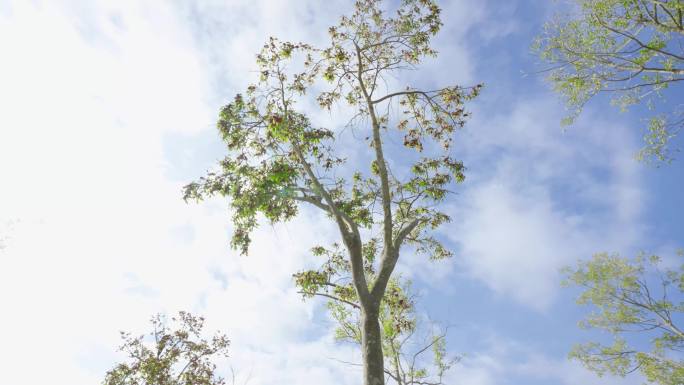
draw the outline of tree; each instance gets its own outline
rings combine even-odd
[[[683,0],[578,0],[579,14],[547,23],[543,35],[538,38],[534,46],[543,59],[552,64],[549,78],[556,90],[562,94],[573,111],[565,122],[571,122],[581,111],[586,102],[599,93],[613,94],[613,101],[624,109],[632,105],[643,103],[655,110],[658,105],[669,111],[655,112],[649,121],[647,132],[644,137],[645,145],[638,155],[640,159],[670,162],[673,156],[671,141],[679,132],[684,124],[684,106],[675,98],[675,105],[668,107],[665,103],[663,91],[684,79],[684,25],[683,20],[684,4]]]
[[[230,244],[244,255],[248,252],[251,232],[258,224],[258,214],[274,223],[294,218],[303,204],[322,210],[335,222],[344,248],[339,263],[348,265],[351,284],[359,305],[364,379],[366,385],[384,384],[383,336],[380,321],[381,305],[403,246],[409,246],[433,259],[447,258],[451,254],[431,232],[450,219],[435,207],[446,199],[451,185],[464,179],[464,165],[452,157],[449,150],[454,131],[464,125],[469,114],[464,109],[464,103],[478,94],[481,86],[465,87],[454,86],[425,90],[412,87],[392,88],[402,71],[415,68],[425,57],[437,55],[429,42],[441,27],[440,10],[434,0],[402,0],[395,12],[383,11],[380,0],[355,1],[354,12],[329,29],[330,45],[324,48],[316,48],[308,44],[284,42],[272,37],[256,57],[261,79],[221,109],[217,126],[228,148],[228,155],[219,163],[219,169],[186,186],[184,196],[186,200],[218,195],[229,198],[232,209],[233,236]],[[349,129],[316,127],[297,103],[309,93],[322,109],[332,112],[344,107],[353,111],[353,117],[346,126],[355,131],[351,147],[337,144]],[[364,161],[347,162],[345,154]],[[375,266],[377,273],[369,275],[368,264]],[[316,246],[313,253],[324,253],[324,248]],[[404,150],[392,146],[396,142],[403,143]],[[402,155],[393,158],[389,148]]]
[[[678,271],[660,268],[661,262],[657,256],[640,256],[631,260],[618,255],[596,254],[590,261],[581,263],[576,269],[566,269],[567,284],[579,286],[583,291],[577,303],[593,305],[598,311],[590,315],[581,325],[588,328],[595,328],[607,331],[614,337],[611,345],[605,345],[594,341],[576,346],[569,356],[578,360],[591,370],[601,375],[608,373],[624,376],[637,370],[642,373],[649,382],[665,385],[684,384],[684,361],[681,356],[684,346],[684,263]],[[634,347],[639,339],[650,341],[650,351],[640,350]]]
[[[224,335],[218,333],[209,340],[201,339],[204,319],[185,312],[179,312],[177,317],[172,318],[175,328],[168,327],[165,316],[157,315],[151,319],[153,329],[148,338],[144,336],[135,337],[126,332],[120,333],[124,342],[120,350],[128,355],[130,362],[118,364],[106,374],[103,385],[224,385],[225,381],[214,373],[216,366],[211,360],[215,357],[227,357],[229,341]]]

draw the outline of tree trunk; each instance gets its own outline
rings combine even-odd
[[[362,313],[362,345],[364,376],[364,385],[384,385],[384,361],[382,347],[382,343],[380,326],[378,318],[378,310],[369,311],[363,308]]]

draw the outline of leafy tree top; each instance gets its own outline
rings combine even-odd
[[[555,87],[565,98],[572,111],[566,122],[571,122],[590,98],[599,93],[611,93],[614,97],[614,102],[623,108],[643,102],[652,109],[663,102],[664,90],[684,80],[684,26],[683,21],[684,3],[680,0],[577,0],[579,7],[577,13],[546,24],[543,35],[538,38],[534,46],[544,60],[552,64],[549,77]],[[670,140],[676,136],[684,122],[683,107],[676,97],[669,112],[655,113],[650,120],[645,138],[645,146],[637,156],[642,159],[669,162],[674,155]]]
[[[128,362],[120,363],[106,373],[103,385],[224,385],[225,381],[214,373],[217,366],[211,361],[216,357],[227,357],[228,353],[229,340],[220,333],[207,340],[202,337],[204,319],[185,312],[179,312],[178,316],[171,319],[171,325],[162,314],[154,316],[151,321],[154,330],[147,335],[135,336],[126,332],[120,333],[124,342],[120,348],[128,357]]]
[[[642,255],[634,260],[604,253],[595,255],[590,261],[584,262],[574,269],[566,269],[567,284],[577,286],[583,290],[578,299],[578,303],[592,306],[596,309],[581,325],[585,327],[605,330],[613,336],[613,344],[605,345],[595,341],[576,346],[570,356],[581,361],[586,366],[599,374],[609,373],[623,375],[639,370],[649,382],[665,385],[684,384],[684,362],[680,356],[684,346],[684,264],[677,270],[661,268],[660,257]],[[650,350],[638,348],[636,332],[643,334],[650,343]]]

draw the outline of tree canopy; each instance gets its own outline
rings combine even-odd
[[[666,101],[664,91],[670,87],[681,87],[677,83],[684,80],[684,26],[683,21],[684,3],[680,0],[577,0],[578,8],[576,12],[546,24],[544,32],[536,41],[535,48],[544,60],[551,64],[549,80],[563,96],[572,110],[566,122],[571,122],[579,113],[587,101],[599,93],[612,93],[614,103],[623,108],[641,103],[653,110],[644,139],[645,145],[638,155],[640,159],[670,162],[673,158],[675,150],[670,142],[680,131],[684,122],[684,106],[676,95],[671,101]]]
[[[225,385],[224,379],[214,374],[216,366],[212,360],[216,357],[227,357],[229,341],[225,335],[218,333],[209,340],[202,338],[204,319],[185,312],[179,312],[178,316],[171,319],[171,326],[164,315],[156,315],[151,320],[153,330],[147,335],[135,336],[127,332],[122,332],[121,336],[124,342],[119,349],[128,356],[129,361],[117,365],[106,374],[103,385]]]
[[[595,328],[607,331],[614,337],[611,344],[591,342],[576,346],[570,355],[598,374],[610,373],[623,376],[638,370],[648,381],[662,385],[684,384],[684,361],[681,356],[684,344],[684,264],[678,269],[662,269],[660,257],[642,255],[633,259],[603,253],[595,255],[590,261],[581,263],[576,269],[566,269],[567,284],[579,287],[583,290],[578,299],[578,303],[592,306],[596,309],[581,325],[588,328]],[[650,350],[636,348],[646,340],[650,343]]]

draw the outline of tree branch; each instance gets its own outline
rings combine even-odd
[[[414,220],[407,225],[407,226],[400,229],[398,233],[394,242],[394,246],[396,250],[400,250],[399,249],[408,235],[413,231],[420,222],[422,220],[418,219],[414,219]]]
[[[640,39],[633,35],[629,33],[613,28],[598,17],[594,16],[597,21],[601,25],[605,28],[613,32],[629,39],[633,41],[641,47],[645,49],[660,53],[664,55],[673,57],[680,60],[684,60],[684,57],[675,54],[656,48],[649,46],[643,43]]]
[[[344,303],[353,307],[357,309],[361,309],[361,307],[357,304],[350,301],[345,300],[338,297],[324,293],[314,292],[314,293],[302,291],[298,291],[299,294],[312,295],[325,297],[330,299]]]

